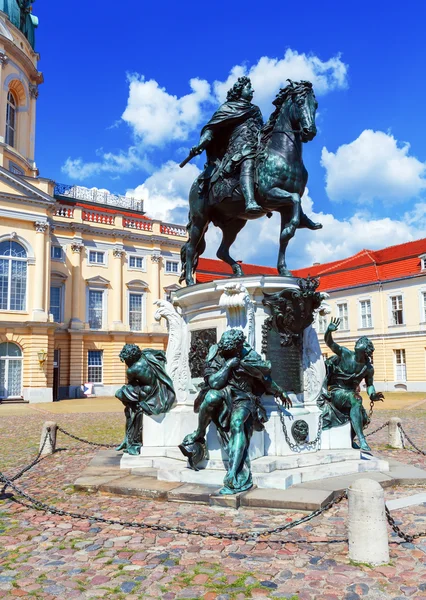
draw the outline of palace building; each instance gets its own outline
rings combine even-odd
[[[346,259],[313,266],[292,271],[294,277],[320,277],[319,290],[328,293],[329,314],[318,315],[314,326],[317,331],[324,357],[329,357],[333,354],[324,342],[324,334],[332,316],[340,318],[340,328],[333,336],[337,343],[352,348],[360,336],[368,336],[375,346],[374,358],[375,384],[377,391],[426,391],[426,238],[374,251],[365,249]],[[202,283],[231,276],[231,268],[220,260],[199,258],[196,281]],[[275,268],[242,264],[243,270],[248,275],[278,275]]]
[[[117,356],[125,343],[135,343],[143,347],[162,349],[167,345],[167,328],[154,320],[156,300],[169,297],[177,288],[180,271],[180,248],[186,237],[185,227],[152,220],[144,214],[142,201],[73,185],[61,185],[39,175],[35,160],[35,129],[38,88],[44,77],[37,69],[39,56],[34,49],[34,30],[38,21],[31,13],[22,9],[16,0],[0,0],[0,401],[13,400],[40,402],[82,395],[85,384],[94,384],[85,388],[97,395],[112,394],[125,380],[125,369]]]

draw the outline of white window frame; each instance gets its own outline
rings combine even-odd
[[[6,112],[5,135],[5,143],[13,148],[17,148],[18,134],[18,111],[19,103],[17,98],[15,94],[9,89],[7,94],[6,105]],[[10,116],[13,112],[13,127],[10,123]]]
[[[59,262],[64,262],[65,258],[64,250],[62,246],[58,244],[53,244],[52,242],[51,247],[50,256],[51,260]],[[61,256],[62,257],[58,258],[53,255],[54,251],[55,248],[59,248],[61,252]]]
[[[166,275],[172,275],[176,276],[180,274],[181,269],[179,260],[172,259],[166,258],[168,259],[164,259],[164,271]],[[170,264],[176,264],[177,266],[177,270],[175,271],[171,270],[167,270],[167,266],[168,262]]]
[[[22,349],[19,345],[14,342],[8,342],[8,341],[4,343],[16,345],[18,347],[21,353],[20,356],[13,356],[8,354],[0,357],[0,361],[4,361],[4,366],[5,384],[4,389],[8,390],[9,366],[10,361],[19,361],[20,365],[20,393],[16,395],[10,395],[6,396],[4,395],[0,395],[0,400],[6,399],[21,398],[23,397],[23,365],[24,367],[23,358],[23,353]]]
[[[421,262],[421,270],[424,271],[426,270],[426,254],[424,255],[422,255],[419,257]]]
[[[89,325],[89,328],[94,331],[100,331],[106,329],[107,317],[107,289],[98,287],[90,287],[90,285],[87,289],[86,306],[86,320]],[[92,328],[90,325],[90,292],[98,292],[102,294],[102,323],[100,328]]]
[[[406,353],[405,349],[394,349],[394,364],[395,382],[407,382],[407,368]],[[398,362],[398,357],[403,358],[403,362]]]
[[[146,256],[132,253],[133,254],[128,254],[128,269],[133,271],[146,272]],[[138,259],[142,260],[142,267],[132,266],[131,265],[131,259],[133,259],[133,257],[136,261]]]
[[[0,313],[6,313],[4,312],[15,313],[27,313],[28,309],[27,305],[28,301],[29,273],[28,264],[29,266],[28,254],[28,250],[20,240],[17,241],[12,239],[6,239],[1,242],[15,242],[21,246],[26,251],[26,256],[21,258],[20,257],[16,257],[0,255],[0,260],[9,260],[8,273],[8,279],[7,302],[7,308],[0,308]],[[26,274],[25,295],[22,309],[10,309],[11,302],[12,280],[12,261],[26,262]]]
[[[319,313],[317,313],[316,325],[317,333],[324,334],[326,334],[325,333],[327,329],[327,322],[328,320],[327,315],[322,315]]]
[[[51,288],[56,288],[60,290],[59,307],[59,321],[53,321],[59,323],[64,323],[64,309],[65,287],[64,283],[57,283],[54,281],[52,281],[50,286],[49,303],[49,314],[53,314],[51,311]]]
[[[388,295],[389,309],[389,327],[400,327],[405,325],[405,321],[404,300],[404,294],[401,292],[395,292]],[[402,308],[396,310],[402,310],[402,323],[393,323],[393,298],[401,298],[401,304]]]
[[[349,318],[349,306],[347,301],[340,301],[336,303],[336,316],[341,320],[341,324],[338,330],[339,331],[349,331],[350,329]],[[340,313],[340,306],[346,306],[346,315],[342,316]],[[345,325],[344,319],[346,319],[347,323]]]
[[[103,349],[99,350],[100,349],[91,349],[87,351],[87,375],[88,381],[89,383],[93,383],[95,385],[103,385],[104,366],[103,361],[104,357],[104,353]],[[89,365],[89,360],[90,352],[98,352],[100,353],[101,361],[101,365]],[[89,369],[92,368],[98,368],[100,367],[101,369],[101,381],[92,381],[90,378],[90,373]]]
[[[362,297],[358,299],[359,322],[359,329],[372,329],[373,327],[373,319],[372,302],[372,298],[370,297]],[[362,303],[366,302],[370,303],[369,304],[369,312],[370,322],[365,325],[363,324],[363,320]],[[367,312],[366,315],[368,314]]]
[[[105,250],[101,250],[96,248],[88,248],[87,253],[88,251],[87,259],[88,265],[92,266],[105,267],[107,266],[107,253]],[[93,261],[91,259],[91,254],[92,252],[103,256],[103,262]]]
[[[419,291],[419,312],[420,316],[419,323],[422,324],[426,324],[426,288],[421,288]]]
[[[127,315],[128,323],[130,331],[139,332],[143,332],[146,327],[146,294],[144,291],[140,291],[135,289],[129,289],[127,295]],[[132,329],[131,325],[130,312],[130,303],[131,295],[136,295],[141,297],[141,329]]]

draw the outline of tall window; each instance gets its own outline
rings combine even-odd
[[[348,311],[348,307],[347,303],[342,303],[337,305],[338,317],[339,317],[341,321],[340,328],[342,330],[349,330]]]
[[[361,322],[361,328],[367,328],[372,327],[371,301],[369,299],[365,300],[362,300],[359,302]]]
[[[318,317],[318,333],[325,333],[325,332],[327,328],[327,317],[328,316],[319,314]]]
[[[403,324],[403,300],[402,295],[398,295],[390,297],[391,305],[391,325],[399,325]]]
[[[16,344],[9,342],[0,343],[0,399],[22,396],[22,354],[21,350]]]
[[[6,122],[5,143],[13,147],[15,146],[16,138],[16,121],[17,103],[13,93],[9,91],[7,97]]]
[[[63,322],[62,311],[62,298],[63,294],[62,293],[63,289],[62,285],[50,286],[50,306],[49,311],[53,316],[55,322],[59,323]]]
[[[394,350],[395,360],[395,375],[396,381],[406,381],[407,377],[406,372],[406,358],[404,349]]]
[[[179,271],[179,263],[175,261],[166,260],[165,265],[165,269],[166,273],[176,273],[176,275]]]
[[[89,301],[88,312],[88,319],[89,325],[91,329],[102,329],[103,325],[103,309],[104,291],[94,290],[89,290],[88,303]]]
[[[88,379],[90,383],[102,383],[103,379],[103,350],[88,350]]]
[[[24,311],[26,304],[27,270],[27,254],[25,248],[20,244],[14,241],[4,241],[0,243],[0,310],[9,310]]]
[[[143,327],[143,294],[137,293],[129,293],[129,323],[131,331],[141,331]]]
[[[426,292],[422,292],[421,299],[421,322],[425,323],[426,321]]]

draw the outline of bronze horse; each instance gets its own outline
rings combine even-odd
[[[216,256],[230,265],[235,276],[243,276],[244,274],[239,263],[230,256],[229,249],[248,220],[261,217],[273,211],[279,212],[281,216],[280,241],[277,268],[280,275],[292,275],[286,265],[285,254],[288,243],[294,235],[297,228],[320,229],[322,225],[311,221],[304,213],[301,207],[301,200],[309,177],[302,159],[302,144],[312,140],[316,134],[315,116],[318,105],[311,83],[306,81],[296,82],[289,81],[289,85],[281,89],[273,103],[277,107],[262,130],[256,161],[257,184],[256,189],[256,199],[263,212],[253,215],[245,214],[245,203],[239,187],[235,185],[231,197],[220,200],[214,197],[214,188],[210,188],[205,200],[201,200],[198,191],[199,182],[197,178],[193,184],[189,196],[189,207],[188,239],[181,249],[182,272],[180,281],[185,280],[187,285],[195,284],[193,274],[197,266],[199,257],[205,250],[205,235],[211,221],[222,230],[223,238]]]

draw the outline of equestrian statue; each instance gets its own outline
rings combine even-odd
[[[191,149],[188,157],[180,164],[181,168],[194,157],[206,150],[207,160],[204,170],[193,183],[189,197],[188,239],[181,249],[182,274],[180,280],[191,286],[195,283],[193,276],[199,260],[205,249],[205,234],[211,221],[222,230],[223,238],[217,253],[217,257],[230,265],[235,276],[243,276],[241,265],[229,255],[229,249],[248,220],[255,219],[276,211],[281,215],[280,243],[277,268],[280,275],[291,276],[286,264],[285,254],[288,243],[298,228],[320,229],[323,225],[314,222],[305,215],[300,205],[309,175],[302,161],[302,144],[312,140],[316,134],[315,115],[318,104],[311,83],[306,81],[295,82],[288,80],[290,84],[281,89],[273,103],[276,107],[265,126],[259,108],[251,103],[254,94],[249,77],[240,77],[228,93],[226,102],[222,104],[202,130],[199,143]]]

